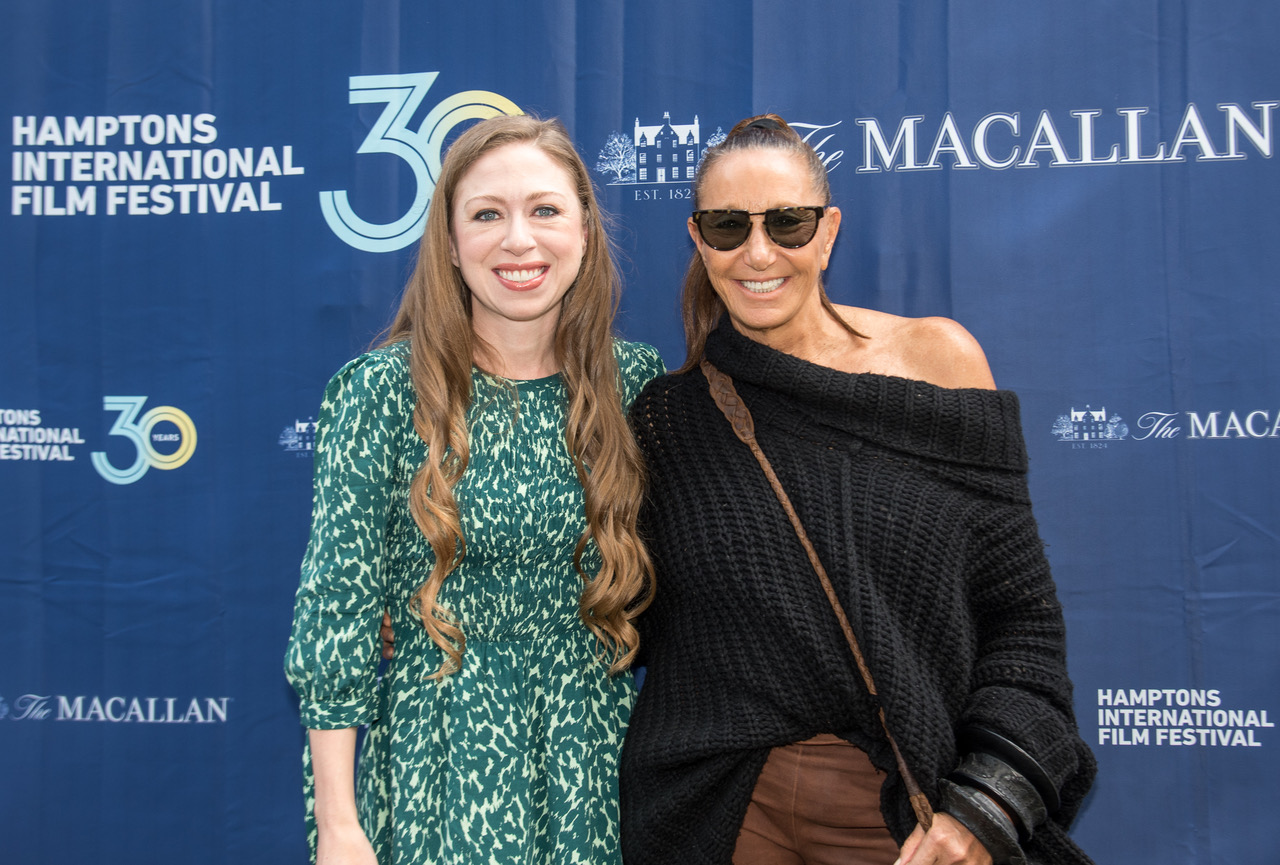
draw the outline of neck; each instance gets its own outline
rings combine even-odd
[[[776,327],[764,329],[752,329],[731,318],[731,322],[736,330],[743,335],[773,349],[809,362],[824,366],[833,366],[832,360],[848,352],[851,347],[852,335],[815,299],[814,303],[807,305],[803,311],[788,321]]]
[[[505,322],[501,327],[475,327],[476,339],[473,362],[482,369],[504,378],[519,380],[543,378],[559,372],[560,366],[556,359],[554,344],[557,318],[546,317],[532,322]]]

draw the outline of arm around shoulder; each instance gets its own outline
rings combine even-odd
[[[666,370],[661,355],[655,347],[645,343],[615,340],[615,355],[617,359],[622,387],[622,400],[624,413],[628,411],[637,396],[651,380],[665,374]]]

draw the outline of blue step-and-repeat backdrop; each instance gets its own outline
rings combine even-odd
[[[696,160],[741,116],[773,109],[794,122],[826,160],[844,222],[827,283],[835,300],[910,315],[947,315],[963,322],[985,346],[998,383],[1021,393],[1036,507],[1067,614],[1078,720],[1101,769],[1074,835],[1102,863],[1275,863],[1274,803],[1280,796],[1280,387],[1280,111],[1280,7],[1262,0],[1119,0],[1079,3],[953,2],[394,2],[390,0],[12,0],[0,6],[0,81],[7,197],[0,237],[0,862],[304,862],[298,717],[280,666],[309,516],[313,421],[327,377],[374,338],[394,310],[445,146],[474,118],[520,110],[563,118],[616,218],[628,286],[619,328],[682,361],[676,289],[691,250],[684,226]]]

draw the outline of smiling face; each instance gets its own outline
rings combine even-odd
[[[821,273],[827,266],[840,221],[839,208],[828,207],[811,242],[793,250],[775,244],[764,231],[763,216],[751,216],[752,229],[746,241],[734,250],[718,251],[704,243],[692,218],[687,226],[705,265],[714,290],[725,305],[736,329],[757,341],[776,344],[816,326],[828,317],[820,302]],[[776,149],[746,149],[721,157],[702,180],[697,203],[698,209],[732,209],[758,213],[772,208],[825,205],[821,191],[815,188],[806,164],[795,155]]]
[[[534,144],[517,143],[500,146],[476,160],[457,185],[453,197],[450,254],[470,292],[473,327],[477,335],[494,347],[530,328],[549,339],[553,338],[563,297],[577,277],[586,246],[584,214],[569,172]]]

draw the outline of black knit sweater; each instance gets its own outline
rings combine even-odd
[[[769,349],[722,324],[707,340],[706,358],[730,376],[753,415],[758,436],[836,587],[874,675],[894,736],[930,801],[938,802],[938,784],[958,763],[954,731],[976,722],[1022,745],[1059,784],[1063,806],[1026,846],[1034,862],[1088,863],[1064,832],[1094,778],[1095,760],[1077,733],[1066,667],[1064,621],[1030,507],[1017,398],[1012,392],[942,388],[896,377],[842,373]],[[697,371],[652,381],[632,407],[632,423],[648,464],[650,492],[641,523],[657,567],[657,598],[642,620],[642,649],[649,672],[631,720],[621,765],[622,841],[627,865],[728,864],[752,790],[770,749],[832,731],[861,747],[888,776],[882,794],[882,815],[900,843],[915,822],[888,744],[821,586],[763,473],[711,399],[705,377]]]

